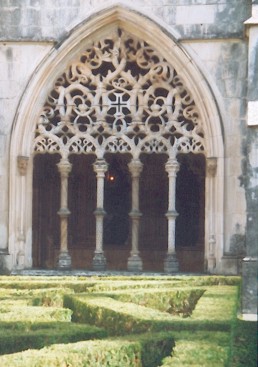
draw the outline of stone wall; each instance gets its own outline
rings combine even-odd
[[[225,146],[225,196],[224,259],[218,266],[218,272],[235,272],[236,268],[231,256],[234,239],[239,235],[247,245],[249,255],[254,256],[255,243],[258,237],[257,212],[257,125],[247,129],[248,100],[255,103],[258,99],[257,82],[254,75],[258,75],[257,48],[257,39],[254,34],[250,45],[244,22],[252,16],[252,6],[257,2],[250,0],[151,0],[113,1],[99,0],[1,0],[0,8],[0,197],[0,251],[6,251],[8,247],[8,230],[9,222],[8,203],[9,183],[8,179],[9,161],[9,144],[15,116],[21,96],[26,92],[26,87],[37,68],[49,54],[53,47],[58,47],[62,41],[68,37],[70,32],[95,14],[118,3],[135,11],[154,21],[183,47],[200,69],[210,86],[220,110]]]
[[[242,38],[244,31],[243,22],[251,16],[251,6],[252,0],[166,0],[159,1],[154,0],[130,0],[130,7],[154,19],[162,20],[165,28],[170,27],[177,31],[180,39],[207,39],[230,38]],[[118,3],[128,6],[128,1],[96,0],[22,0],[1,0],[0,31],[0,39],[7,41],[19,40],[48,41],[58,42],[75,26],[104,7],[108,7]]]

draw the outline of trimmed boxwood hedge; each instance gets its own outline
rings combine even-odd
[[[175,290],[167,289],[168,290],[161,289],[151,288],[153,289],[131,290],[130,292],[120,291],[109,293],[107,295],[117,300],[124,302],[129,302],[137,304],[143,306],[156,309],[163,312],[167,312],[173,315],[179,315],[183,317],[187,317],[190,316],[196,304],[205,291],[204,289],[199,289],[195,288]]]
[[[231,320],[235,314],[236,291],[235,287],[228,287],[222,286],[215,290],[212,287],[208,288],[198,303],[190,320],[183,319],[178,316],[173,316],[167,313],[152,309],[132,303],[118,301],[105,294],[66,295],[64,298],[64,306],[73,310],[72,320],[76,322],[84,322],[105,328],[112,335],[122,335],[130,333],[140,333],[148,331],[175,330],[206,330],[229,331],[231,326]],[[209,315],[206,314],[208,309],[210,310]]]
[[[130,276],[122,277],[0,277],[0,351],[6,355],[0,356],[0,367],[42,367],[47,366],[128,367],[186,366],[190,365],[215,367],[230,366],[229,352],[232,338],[232,324],[236,317],[238,277],[205,276],[201,277],[180,276],[176,277],[165,276],[157,277]],[[29,348],[35,348],[27,351],[7,355],[7,353],[17,352]],[[86,340],[96,338],[103,340]]]
[[[39,349],[52,344],[61,343],[70,343],[82,340],[99,339],[107,337],[107,332],[103,329],[98,328],[94,326],[75,324],[64,322],[27,323],[29,322],[16,325],[18,323],[6,324],[0,323],[0,329],[3,331],[0,334],[0,355],[22,351],[28,349]]]
[[[132,338],[124,338],[108,340],[89,341],[63,345],[62,344],[44,348],[38,351],[32,350],[0,357],[0,363],[1,367],[58,367],[62,366],[81,367],[83,366],[92,367],[155,367],[161,362],[163,358],[171,353],[174,346],[174,340],[171,334],[164,333],[155,334],[155,338],[150,334],[142,335]]]

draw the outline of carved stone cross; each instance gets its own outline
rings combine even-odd
[[[120,117],[125,115],[124,111],[125,107],[126,109],[130,109],[130,99],[126,100],[123,99],[124,95],[125,94],[117,93],[113,93],[114,97],[115,95],[115,99],[114,101],[109,99],[109,104],[111,109],[112,108],[114,107],[116,111],[114,115],[117,117]]]

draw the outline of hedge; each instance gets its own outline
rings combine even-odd
[[[228,362],[232,339],[232,326],[235,322],[237,309],[237,288],[240,277],[198,276],[159,277],[129,276],[122,277],[0,277],[0,351],[6,355],[0,356],[0,367],[8,367],[81,366],[122,367],[154,367],[187,366],[232,367]],[[6,353],[18,352],[30,348],[34,349],[8,355]],[[93,338],[103,339],[86,341]]]
[[[86,295],[66,295],[64,298],[64,306],[73,310],[72,320],[78,322],[83,322],[95,325],[107,329],[110,335],[122,335],[130,333],[140,333],[148,331],[175,330],[182,330],[186,329],[193,330],[209,330],[226,331],[230,330],[231,324],[231,320],[235,314],[236,291],[235,287],[224,287],[217,288],[217,291],[209,287],[199,301],[190,320],[183,319],[177,316],[173,316],[167,313],[131,303],[122,302],[114,299],[104,294]]]
[[[130,292],[120,291],[115,292],[111,293],[105,293],[110,297],[123,302],[129,302],[137,304],[143,306],[156,309],[163,312],[167,312],[171,314],[178,315],[185,317],[190,316],[196,304],[205,291],[206,290],[194,288],[176,290],[166,289],[168,290],[161,289],[151,288],[153,289],[130,290]]]
[[[162,363],[157,366],[162,367],[184,367],[188,366],[197,367],[232,367],[230,363],[230,332],[212,331],[197,331],[193,333],[186,331],[178,331],[173,333],[176,343],[171,356],[164,358]]]
[[[107,335],[106,331],[97,327],[88,325],[81,325],[64,322],[62,323],[58,322],[32,323],[19,323],[19,325],[9,323],[8,325],[0,323],[0,355],[22,351],[28,349],[39,349],[52,344],[61,343],[68,343],[77,342],[81,340],[85,340],[105,338]]]
[[[88,341],[71,344],[54,345],[42,349],[38,351],[32,350],[27,351],[10,355],[0,356],[0,363],[1,367],[58,367],[62,366],[79,367],[139,367],[156,367],[166,355],[170,354],[174,345],[174,340],[172,336],[166,333],[155,334],[155,338],[150,334],[144,335],[140,335],[133,339],[126,339],[124,338],[109,340]]]

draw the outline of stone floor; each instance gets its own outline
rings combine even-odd
[[[131,276],[144,276],[148,277],[159,276],[165,276],[163,277],[170,276],[204,276],[208,274],[194,273],[175,273],[171,274],[158,272],[142,272],[116,271],[112,270],[100,271],[78,270],[79,269],[73,270],[68,270],[46,269],[27,269],[25,270],[16,270],[12,271],[11,275],[21,276],[79,276],[90,277],[94,276],[98,277],[99,276],[103,277],[118,276],[130,277]]]

